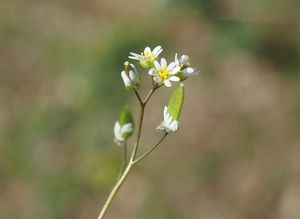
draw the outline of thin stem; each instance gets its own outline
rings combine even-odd
[[[127,142],[125,139],[123,146],[123,158],[122,167],[121,167],[118,179],[120,179],[120,178],[125,170],[126,169],[127,161]]]
[[[158,87],[152,87],[152,88],[143,102],[138,92],[136,90],[135,93],[140,103],[141,109],[140,113],[138,129],[136,142],[133,149],[130,159],[126,168],[119,179],[118,180],[116,184],[113,188],[100,213],[97,219],[103,219],[107,211],[116,195],[124,183],[131,169],[134,165],[135,163],[133,162],[135,159],[137,153],[141,135],[143,121],[145,108],[146,105],[149,100],[154,92]]]
[[[139,162],[145,158],[159,146],[166,137],[168,134],[169,133],[165,133],[163,137],[151,148],[138,158],[132,162],[135,164]]]
[[[107,211],[116,195],[120,189],[121,187],[124,183],[127,177],[130,172],[130,171],[134,164],[131,162],[130,162],[123,173],[120,178],[116,184],[113,188],[101,211],[97,219],[103,219]]]
[[[145,105],[141,105],[141,108],[140,115],[138,128],[137,139],[133,149],[133,151],[130,158],[130,161],[133,161],[135,159],[137,152],[140,140],[142,127],[144,115],[145,107]]]
[[[127,161],[127,141],[124,142],[123,158],[123,166],[122,171],[123,173],[126,167]]]
[[[134,94],[135,93],[140,104],[143,105],[143,102],[137,90],[134,90]]]
[[[154,85],[150,91],[147,95],[143,103],[145,106],[155,91],[157,88],[158,90],[158,87]]]
[[[131,161],[135,160],[136,155],[137,153],[140,140],[144,115],[144,113],[146,105],[155,91],[158,87],[156,87],[154,86],[147,95],[144,101],[141,100],[140,96],[136,90],[135,93],[140,103],[141,108],[139,122],[137,137],[136,143],[135,143],[132,154],[130,159]]]

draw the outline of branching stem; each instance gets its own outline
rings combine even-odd
[[[148,102],[153,94],[159,87],[154,85],[150,91],[147,95],[144,101],[141,98],[137,90],[134,91],[140,104],[141,109],[140,114],[138,126],[137,137],[131,156],[126,168],[125,168],[127,161],[127,147],[125,142],[124,147],[124,159],[124,165],[122,174],[113,188],[106,201],[97,219],[103,219],[107,212],[113,200],[120,189],[124,183],[131,170],[133,166],[144,158],[152,152],[164,139],[167,135],[167,134],[164,135],[157,144],[153,146],[150,150],[137,159],[136,158],[137,153],[140,141],[141,134],[144,116],[145,108]]]
[[[134,160],[134,162],[132,163],[136,164],[145,158],[157,148],[165,138],[168,134],[169,133],[165,133],[161,139],[151,148],[138,158]]]

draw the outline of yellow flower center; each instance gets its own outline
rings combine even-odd
[[[140,54],[149,60],[149,61],[153,62],[155,60],[154,55],[152,52],[148,52],[148,51],[144,53],[142,53]]]
[[[170,71],[168,69],[164,68],[165,69],[162,69],[158,71],[158,75],[161,79],[165,80],[169,78],[170,76]]]

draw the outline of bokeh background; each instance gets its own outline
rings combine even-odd
[[[186,102],[182,113],[180,130],[168,138],[160,148],[134,170],[110,209],[106,219],[122,218],[141,219],[254,219],[300,219],[300,37],[299,0],[250,1],[236,0],[157,0],[147,1],[75,0],[53,1],[41,0],[10,0],[0,2],[0,200],[0,219],[79,219],[96,218],[118,174],[122,159],[122,149],[113,143],[113,125],[123,105],[128,102],[133,112],[138,112],[139,107],[135,97],[124,89],[120,74],[129,51],[141,52],[145,46],[161,45],[164,49],[163,56],[170,60],[176,52],[190,55],[192,65],[200,69],[202,74],[185,82]],[[161,136],[154,129],[162,119],[162,111],[172,89],[161,89],[154,96],[149,105],[142,137],[142,152]],[[148,77],[144,72],[145,88],[141,93],[145,95],[149,86]]]

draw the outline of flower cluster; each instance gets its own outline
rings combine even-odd
[[[127,106],[125,106],[120,115],[119,119],[115,122],[114,129],[114,139],[117,144],[123,146],[123,163],[119,177],[115,185],[107,199],[97,219],[103,219],[114,198],[126,179],[129,173],[134,166],[153,152],[169,134],[178,130],[179,126],[179,120],[184,100],[184,94],[185,94],[183,81],[187,79],[191,76],[200,73],[197,69],[191,66],[188,55],[183,55],[179,57],[175,53],[175,58],[173,61],[169,62],[164,58],[159,57],[163,50],[161,46],[157,46],[152,50],[147,46],[141,54],[130,52],[129,58],[138,61],[140,66],[147,72],[146,74],[151,80],[152,87],[146,96],[142,98],[139,92],[141,85],[141,77],[134,64],[127,61],[124,64],[124,69],[121,74],[126,89],[133,92],[137,98],[141,108],[137,128],[136,140],[132,148],[131,155],[128,157],[127,139],[134,133],[134,122],[133,117]],[[142,154],[139,153],[139,147],[143,124],[143,120],[145,116],[145,108],[150,99],[155,91],[162,87],[170,87],[179,81],[179,84],[173,91],[168,103],[164,106],[163,115],[163,120],[156,129],[164,132],[159,141]]]
[[[181,82],[180,86],[176,88],[167,106],[164,107],[164,118],[162,123],[156,128],[167,133],[174,132],[178,129],[179,125],[178,121],[184,97],[184,88],[182,82],[190,77],[199,73],[199,70],[191,66],[189,56],[185,55],[178,56],[177,52],[173,61],[169,62],[164,58],[159,57],[163,50],[161,46],[156,46],[153,50],[150,47],[146,47],[143,52],[139,53],[130,52],[130,54],[128,58],[139,62],[139,65],[146,70],[152,81],[153,87],[156,89],[163,86],[167,87],[171,87],[173,82]],[[129,90],[137,92],[140,87],[140,79],[141,77],[133,63],[126,61],[124,64],[124,69],[121,74],[125,87]],[[129,137],[128,133],[133,133],[133,123],[121,123],[117,121],[114,128],[115,140],[118,144],[122,143]]]
[[[190,76],[199,74],[199,71],[195,68],[191,67],[188,55],[182,55],[179,59],[176,53],[175,56],[175,60],[169,63],[167,61],[164,57],[159,60],[159,56],[163,50],[161,46],[156,46],[152,51],[150,47],[146,47],[143,52],[139,54],[131,52],[129,58],[133,60],[137,60],[142,67],[148,70],[148,73],[152,78],[154,82],[157,86],[162,86],[171,87],[171,82],[177,82],[185,80]],[[140,84],[139,75],[134,65],[126,60],[124,70],[121,74],[125,85],[127,89],[132,90],[137,90]]]

